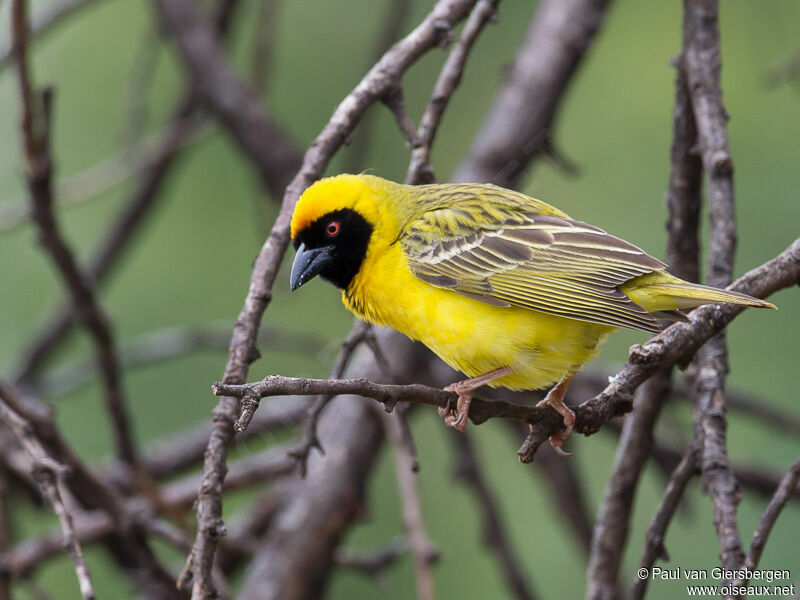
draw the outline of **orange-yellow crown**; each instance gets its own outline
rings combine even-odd
[[[295,208],[291,224],[291,235],[293,239],[307,227],[321,217],[333,211],[348,208],[356,210],[375,228],[390,215],[387,204],[392,197],[392,189],[399,186],[394,183],[372,175],[357,175],[343,174],[318,180],[302,194]]]

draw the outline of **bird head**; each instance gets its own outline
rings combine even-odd
[[[318,275],[342,289],[346,289],[359,270],[369,252],[380,251],[381,240],[397,240],[398,225],[388,205],[396,194],[397,184],[369,175],[341,175],[320,180],[309,187],[299,199],[292,218],[291,227],[292,242],[297,252],[292,266],[290,283],[291,289],[295,290]]]

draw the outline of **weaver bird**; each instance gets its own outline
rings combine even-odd
[[[562,415],[565,428],[549,440],[558,451],[575,423],[574,413],[562,402],[568,385],[579,368],[596,355],[599,345],[612,333],[623,327],[654,333],[661,329],[659,320],[687,320],[680,310],[720,302],[775,309],[772,304],[743,294],[689,283],[667,273],[665,264],[634,245],[589,224],[575,220],[549,204],[514,191],[487,184],[447,184],[407,186],[369,175],[341,175],[316,181],[298,200],[291,223],[291,235],[296,254],[291,272],[292,291],[319,275],[341,289],[343,304],[361,319],[397,330],[425,344],[446,363],[470,377],[445,388],[458,394],[457,406],[439,410],[448,425],[464,431],[473,390],[483,385],[520,390],[542,389],[555,384],[539,405],[549,405]]]

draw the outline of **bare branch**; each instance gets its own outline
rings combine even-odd
[[[402,440],[402,430],[396,413],[388,414],[384,412],[381,416],[387,437],[392,445],[398,489],[402,504],[402,513],[411,552],[413,556],[416,579],[417,599],[422,600],[435,600],[436,596],[432,566],[440,559],[440,553],[432,544],[425,528],[412,458],[405,450]]]
[[[293,466],[286,456],[286,448],[276,447],[232,463],[230,476],[226,481],[226,492],[269,482],[290,472]],[[0,556],[0,573],[8,574],[15,578],[24,577],[47,561],[61,554],[65,549],[65,540],[70,541],[65,532],[54,532],[44,537],[28,540],[14,547],[11,551]],[[126,501],[125,510],[132,525],[137,525],[147,532],[168,540],[172,544],[185,551],[189,551],[191,545],[181,530],[163,521],[157,517],[161,507],[142,496],[136,496]],[[76,514],[73,519],[73,533],[76,543],[87,545],[99,542],[114,532],[118,526],[108,512],[100,509]],[[194,499],[198,477],[193,475],[166,485],[163,489],[163,498],[171,505],[188,511]],[[1,403],[0,412],[5,413]]]
[[[733,169],[726,128],[728,116],[723,106],[720,79],[721,63],[718,18],[718,0],[684,0],[684,41],[687,78],[707,182],[710,224],[708,283],[718,287],[726,286],[732,280],[736,243],[736,226],[734,202]],[[719,539],[723,566],[729,570],[740,567],[744,559],[736,512],[740,496],[737,482],[729,467],[726,443],[726,404],[724,388],[728,368],[727,347],[724,335],[717,335],[698,352],[696,419],[702,442],[700,457],[703,480],[714,505],[714,521]]]
[[[193,121],[189,118],[199,109],[196,95],[190,86],[176,104],[174,117],[153,154],[151,165],[146,171],[109,229],[105,237],[98,245],[86,273],[94,283],[102,282],[108,275],[160,197],[159,192],[184,145],[184,141],[190,133]],[[65,303],[48,321],[42,331],[22,354],[22,361],[13,379],[18,383],[30,379],[33,375],[64,339],[71,328],[74,317],[70,303]],[[215,16],[214,23],[215,30],[221,37],[226,31],[237,0],[226,0],[221,2]]]
[[[633,346],[627,363],[598,396],[584,403],[578,408],[591,409],[597,416],[591,421],[605,423],[613,414],[611,407],[627,399],[629,411],[632,394],[638,387],[658,371],[675,364],[686,364],[703,344],[722,329],[745,309],[740,306],[727,304],[723,305],[707,305],[694,310],[690,315],[690,324],[676,323],[644,344]],[[796,284],[800,278],[800,239],[797,239],[777,257],[750,271],[735,281],[728,289],[759,297],[765,297],[776,291]],[[556,428],[551,429],[548,423],[540,428],[536,424],[530,443],[523,446],[524,458],[532,457],[533,453],[549,436]],[[589,426],[582,426],[580,417],[576,430],[587,435],[596,432]]]
[[[663,406],[670,394],[672,368],[669,367],[657,373],[638,390],[634,404],[634,414],[625,421],[615,457],[615,462],[596,519],[589,559],[587,596],[595,598],[620,597],[619,570],[627,541],[634,496],[645,465],[654,445],[654,428]],[[670,173],[666,198],[669,211],[667,257],[672,271],[678,276],[691,281],[698,281],[699,243],[698,232],[702,167],[700,160],[693,151],[697,134],[687,85],[685,69],[681,61],[677,68],[673,117],[673,135],[670,159]]]
[[[64,539],[74,566],[83,600],[93,600],[95,596],[88,566],[85,560],[82,549],[76,537],[71,513],[67,509],[63,500],[64,480],[66,468],[51,457],[34,434],[30,424],[6,403],[5,389],[0,386],[0,419],[12,429],[32,461],[32,475],[39,485],[43,495],[56,513],[63,532]]]
[[[745,309],[737,305],[709,305],[693,311],[691,324],[676,323],[643,345],[633,346],[629,361],[622,370],[600,394],[576,407],[575,431],[588,435],[594,434],[610,419],[630,411],[632,407],[631,395],[637,387],[659,370],[687,360],[707,340],[721,330]],[[249,403],[257,403],[261,398],[278,395],[337,394],[356,394],[375,399],[391,410],[399,400],[442,407],[455,400],[455,394],[420,384],[400,385],[378,384],[366,379],[334,380],[294,378],[272,375],[258,382],[243,384],[214,383],[212,389],[216,395],[235,398],[246,398]],[[532,430],[519,452],[522,459],[531,459],[540,445],[562,425],[560,416],[549,407],[531,407],[503,401],[474,398],[470,411],[470,419],[478,425],[493,417],[522,421],[531,424]],[[795,284],[800,276],[800,238],[776,258],[749,272],[728,288],[762,298],[779,289]]]
[[[311,402],[308,412],[301,442],[289,452],[297,460],[301,476],[305,476],[309,454],[314,447],[324,454],[324,450],[320,444],[317,434],[317,427],[320,416],[332,397],[328,395],[319,395]],[[366,322],[356,319],[350,331],[341,344],[340,350],[331,371],[331,378],[341,378],[345,372],[354,352],[365,339],[367,332],[371,330],[371,326]],[[244,409],[255,411],[258,405],[257,401],[243,408],[243,414],[236,422],[237,431],[245,421],[244,416]]]
[[[751,570],[755,570],[759,563],[762,553],[772,529],[778,517],[795,490],[800,479],[800,456],[781,480],[779,485],[759,521],[746,557],[744,563],[744,567]],[[741,585],[747,585],[746,581]]]
[[[231,327],[228,322],[198,327],[171,327],[142,334],[120,344],[120,360],[123,368],[139,367],[157,363],[162,364],[167,360],[179,357],[199,351],[227,349]],[[45,397],[63,394],[87,384],[92,380],[94,373],[93,365],[88,361],[77,361],[50,370],[44,373],[29,386],[31,393]],[[324,345],[323,338],[310,333],[294,332],[277,328],[263,328],[259,333],[258,342],[290,353],[297,352],[307,356],[316,353]]]
[[[57,4],[49,4],[44,8],[32,14],[30,26],[30,37],[38,39],[42,37],[68,18],[78,13],[83,9],[97,3],[99,0],[63,0]],[[0,45],[0,72],[11,65],[13,58],[13,44],[10,40]]]
[[[348,550],[344,548],[337,549],[334,558],[336,566],[357,571],[373,577],[381,573],[396,563],[398,559],[408,553],[408,541],[404,538],[397,538],[382,548],[369,552]]]
[[[475,496],[476,503],[482,519],[484,543],[490,547],[505,578],[509,590],[517,600],[533,600],[535,596],[523,568],[514,552],[511,542],[508,538],[502,516],[488,484],[484,479],[469,432],[457,433],[453,432],[449,436],[453,442],[456,453],[457,466],[456,471],[457,475]]]
[[[89,281],[79,267],[57,224],[53,209],[53,199],[51,183],[52,161],[49,145],[51,92],[47,91],[40,94],[34,90],[29,76],[26,55],[27,24],[24,0],[15,0],[13,6],[13,19],[12,36],[17,68],[22,108],[22,133],[25,152],[27,181],[32,207],[33,219],[38,226],[40,242],[48,253],[70,294],[75,312],[87,331],[94,345],[97,364],[104,389],[106,405],[111,417],[118,456],[126,463],[136,466],[137,456],[122,387],[119,362],[108,319],[100,306]]]
[[[625,419],[615,457],[614,465],[598,511],[593,532],[588,567],[587,598],[598,599],[620,597],[618,578],[620,565],[628,536],[634,495],[654,441],[653,430],[669,391],[670,372],[661,371],[639,388],[634,401],[632,414]]]
[[[64,439],[54,424],[50,408],[24,396],[0,379],[0,394],[10,409],[30,424],[32,435],[36,437],[49,455],[65,467],[70,474],[68,485],[71,493],[86,510],[100,509],[109,515],[114,526],[112,532],[103,540],[112,557],[130,574],[140,588],[147,591],[154,600],[176,599],[182,597],[175,590],[171,576],[155,556],[146,541],[139,534],[139,528],[128,512],[123,500],[112,488],[96,477]]]
[[[688,281],[699,281],[699,239],[698,235],[701,203],[702,163],[696,151],[697,139],[697,131],[688,88],[685,64],[681,57],[676,64],[675,102],[673,113],[673,135],[670,156],[670,170],[666,202],[669,213],[667,225],[668,235],[666,257],[672,273]]]
[[[412,4],[406,0],[391,0],[380,30],[377,36],[373,55],[368,67],[377,62],[392,44],[396,42],[405,26]],[[352,173],[359,172],[368,166],[365,162],[366,153],[369,147],[375,116],[374,111],[368,111],[363,115],[358,131],[354,136],[347,155],[345,172]]]
[[[212,25],[204,17],[200,6],[192,0],[155,0],[155,4],[166,27],[173,35],[197,93],[202,101],[220,120],[257,168],[264,185],[275,198],[280,196],[300,161],[295,146],[289,141],[279,125],[266,114],[261,104],[239,80],[222,52]]]
[[[271,481],[288,474],[294,469],[294,463],[288,455],[285,447],[278,446],[261,453],[255,454],[231,463],[224,487],[225,491],[232,491],[267,481]],[[165,503],[175,506],[182,506],[188,508],[192,505],[201,480],[201,474],[190,476],[179,481],[165,486],[161,497]]]
[[[373,465],[382,436],[382,429],[374,406],[359,398],[351,396],[337,396],[320,418],[318,432],[321,443],[328,450],[326,455],[314,453],[309,457],[307,477],[291,481],[279,509],[270,517],[268,534],[260,541],[240,593],[241,600],[306,600],[320,597],[332,565],[335,552],[348,526],[364,512],[364,487],[366,477]],[[363,347],[354,359],[353,370],[379,376],[377,366],[366,367],[371,363],[371,353]],[[411,350],[411,342],[399,340],[390,347],[391,358],[403,361]],[[381,331],[378,336],[388,337],[388,332]]]
[[[154,479],[159,480],[173,475],[192,467],[201,462],[211,430],[211,424],[202,424],[149,445],[144,448],[141,464],[143,469]],[[236,445],[243,446],[247,440],[262,438],[267,433],[276,433],[299,424],[308,410],[309,402],[296,398],[273,398],[256,414],[247,430],[235,438]],[[131,486],[130,474],[110,465],[104,472],[104,478],[126,488]]]
[[[680,462],[671,475],[662,498],[651,521],[646,534],[644,547],[639,567],[649,571],[658,558],[668,559],[663,543],[667,529],[677,509],[687,484],[691,477],[698,473],[698,451],[697,444],[693,443],[688,446]],[[649,577],[636,577],[631,587],[630,597],[634,600],[639,600],[644,597]]]
[[[563,94],[601,25],[608,5],[609,0],[544,0],[539,5],[524,42],[474,142],[467,158],[453,176],[455,181],[492,182],[504,187],[512,188],[517,187],[530,163],[546,146],[559,103]]]
[[[411,158],[406,177],[406,184],[432,183],[435,179],[430,160],[430,153],[436,133],[447,105],[462,77],[468,55],[478,36],[488,21],[494,17],[499,0],[479,0],[473,9],[444,65],[439,74],[417,130]]]
[[[396,85],[402,73],[424,53],[435,46],[456,22],[464,17],[473,2],[466,0],[440,0],[421,24],[405,38],[392,47],[338,106],[329,121],[307,151],[300,170],[286,190],[279,215],[270,234],[255,261],[248,293],[233,332],[224,378],[227,383],[240,383],[246,380],[249,364],[256,358],[255,341],[262,316],[271,297],[271,291],[279,265],[288,244],[290,218],[295,202],[304,189],[320,176],[331,158],[352,131],[367,108],[384,96],[388,89]],[[194,594],[196,598],[214,597],[214,588],[210,576],[221,517],[221,491],[227,447],[234,433],[233,425],[239,413],[239,401],[233,398],[223,398],[215,410],[215,427],[210,438],[204,468],[204,477],[197,503],[198,533],[190,560],[195,579]],[[158,5],[178,36],[183,36],[183,53],[189,55],[188,34],[193,31],[202,33],[202,19],[197,16],[191,0],[158,0]],[[211,64],[198,57],[185,56],[193,65],[193,72],[220,69],[218,58]],[[228,81],[229,70],[223,65],[220,81],[241,88],[240,83]],[[249,128],[247,119],[242,119],[236,127],[247,128],[248,139],[253,132]],[[211,74],[194,73],[209,80],[217,81]],[[203,48],[208,51],[207,35],[202,34]],[[227,117],[238,119],[241,111],[237,109]],[[210,89],[205,91],[209,96],[214,91]]]

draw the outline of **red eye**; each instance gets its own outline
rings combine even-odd
[[[335,221],[328,224],[326,228],[326,233],[330,236],[336,236],[340,230],[340,223]]]

